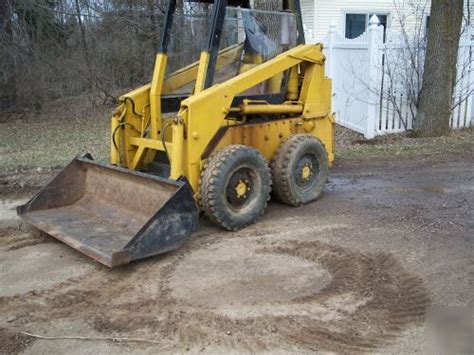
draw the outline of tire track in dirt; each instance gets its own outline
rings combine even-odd
[[[0,327],[0,340],[1,338],[0,354],[17,354],[26,348],[30,346],[34,341],[34,340],[27,336],[18,333],[8,329]]]
[[[393,256],[386,254],[364,254],[317,241],[305,242],[284,241],[265,246],[259,243],[245,245],[258,255],[277,255],[304,260],[328,271],[332,278],[326,287],[308,295],[275,301],[269,300],[257,300],[250,316],[233,316],[216,308],[212,303],[196,306],[192,302],[174,297],[173,277],[182,263],[188,263],[197,243],[202,249],[223,248],[232,253],[227,240],[204,246],[204,242],[189,243],[182,252],[169,254],[166,258],[155,258],[113,271],[97,267],[96,271],[78,279],[65,282],[49,290],[0,299],[0,314],[21,314],[22,324],[33,327],[37,324],[45,324],[59,319],[84,320],[99,334],[129,337],[137,336],[163,340],[162,350],[171,350],[186,344],[201,350],[219,347],[245,352],[269,350],[276,348],[289,350],[300,349],[345,352],[374,350],[390,343],[408,326],[422,322],[429,302],[428,294],[420,278],[405,271]],[[213,260],[213,251],[209,250],[209,261],[219,268],[219,260]],[[246,282],[245,286],[251,289],[263,286]],[[300,310],[319,310],[321,316]],[[286,312],[275,312],[282,309]]]
[[[272,248],[264,248],[262,252],[290,254],[304,259],[319,263],[329,271],[333,277],[332,283],[318,294],[311,296],[319,302],[333,298],[337,294],[351,293],[357,295],[356,298],[369,298],[368,302],[361,306],[346,319],[339,319],[332,322],[320,322],[316,320],[305,319],[299,332],[295,332],[288,328],[282,329],[286,336],[299,345],[304,344],[309,347],[317,344],[318,349],[333,351],[365,351],[377,348],[388,344],[398,336],[402,330],[412,324],[423,322],[426,310],[430,303],[429,296],[420,278],[405,271],[396,259],[391,254],[364,254],[351,251],[345,248],[332,246],[316,241],[311,242],[291,242]],[[309,302],[310,298],[303,300]]]
[[[0,250],[11,251],[21,249],[27,247],[45,243],[54,243],[57,241],[45,234],[37,230],[23,230],[18,227],[6,226],[8,227],[2,228],[0,226]]]

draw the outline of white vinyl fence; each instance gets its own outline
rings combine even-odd
[[[421,84],[424,50],[413,50],[407,54],[407,40],[402,38],[401,34],[387,31],[385,44],[383,40],[383,27],[379,25],[378,17],[374,16],[370,20],[368,30],[356,39],[346,39],[337,32],[335,25],[330,26],[330,31],[323,40],[326,57],[326,74],[333,79],[333,108],[338,123],[363,134],[369,139],[381,134],[402,132],[411,129],[416,112],[414,100],[416,89]],[[463,34],[460,42],[458,60],[458,75],[453,100],[453,112],[450,123],[453,128],[469,127],[474,120],[473,114],[474,68],[473,58],[474,32],[471,28]],[[421,62],[420,66],[412,65],[412,59]],[[412,53],[417,53],[414,59]]]

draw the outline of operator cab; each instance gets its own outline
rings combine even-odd
[[[178,4],[175,0],[171,0],[168,7],[162,34],[161,51],[167,55],[168,59],[161,97],[161,110],[163,114],[178,111],[182,100],[191,95],[223,82],[255,67],[304,42],[300,18],[288,9],[280,11],[252,10],[247,1],[224,0],[208,1],[186,1]],[[244,100],[248,100],[279,104],[285,101],[285,95],[288,83],[288,71],[255,86],[234,99],[233,106],[237,106]]]

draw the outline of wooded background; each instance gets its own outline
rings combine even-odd
[[[161,25],[166,5],[164,0],[1,0],[0,8],[0,107],[4,109],[13,109],[21,107],[31,107],[40,108],[42,103],[65,96],[77,95],[90,90],[96,91],[105,99],[112,99],[114,89],[131,87],[149,81],[152,66],[159,43]]]
[[[168,0],[0,0],[0,109],[9,110],[28,108],[41,108],[42,103],[66,96],[76,95],[86,92],[93,92],[104,101],[114,100],[117,89],[133,88],[150,80],[155,56],[159,45],[162,23]],[[199,51],[201,44],[195,31],[208,31],[202,20],[192,29],[188,22],[174,25],[172,43],[175,57],[170,62],[171,67],[177,68],[181,65],[180,61],[189,62],[189,51]],[[186,3],[181,0],[177,1],[177,14],[207,18],[212,5],[208,4]],[[281,0],[257,0],[254,8],[270,10],[281,10]]]

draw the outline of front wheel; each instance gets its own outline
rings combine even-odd
[[[226,229],[235,231],[255,222],[263,213],[270,196],[271,184],[271,174],[266,160],[256,149],[241,145],[229,145],[210,157],[201,174],[200,201],[204,213],[212,222]]]
[[[329,174],[328,160],[327,153],[321,141],[312,135],[304,134],[295,134],[285,141],[276,153],[272,163],[273,191],[278,200],[286,204],[293,206],[298,206],[317,199],[321,194],[323,190]]]

